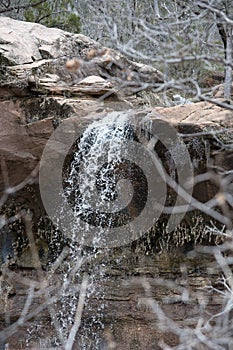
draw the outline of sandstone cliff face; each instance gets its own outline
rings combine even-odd
[[[132,94],[132,87],[137,87],[140,82],[163,82],[162,74],[154,68],[130,61],[117,52],[102,47],[97,43],[82,35],[75,35],[56,29],[49,29],[37,24],[20,22],[0,16],[0,141],[1,169],[0,182],[2,213],[8,217],[17,215],[25,217],[4,225],[1,220],[0,254],[2,271],[1,280],[0,320],[1,330],[8,329],[0,334],[11,349],[34,348],[59,349],[53,318],[54,314],[59,314],[62,305],[56,302],[52,314],[45,301],[45,292],[38,285],[43,283],[53,296],[57,296],[62,287],[63,279],[73,247],[62,237],[56,237],[56,243],[50,243],[56,233],[47,218],[40,196],[38,180],[39,163],[46,144],[52,133],[64,120],[73,119],[83,131],[88,125],[114,111],[134,114],[134,118],[150,117],[154,126],[161,121],[173,125],[187,146],[194,166],[195,175],[205,174],[209,167],[215,174],[216,180],[222,172],[231,172],[233,168],[233,156],[232,147],[226,147],[232,140],[233,112],[206,102],[194,103],[168,108],[159,107],[138,109],[137,96]],[[158,240],[156,234],[163,235],[161,223],[148,245],[143,238],[139,243],[109,251],[101,251],[86,258],[79,276],[74,277],[73,286],[80,285],[82,276],[85,271],[93,276],[82,325],[73,349],[162,349],[162,340],[174,347],[181,339],[180,329],[188,324],[191,329],[196,327],[199,314],[206,320],[209,312],[216,313],[222,309],[222,299],[212,291],[208,292],[204,288],[215,281],[220,271],[211,265],[213,261],[200,253],[187,257],[186,252],[193,247],[193,240],[182,234],[183,225],[176,233],[176,238],[168,237],[170,252],[161,252],[162,239]],[[212,181],[213,177],[194,186],[194,197],[203,202],[211,199],[217,192],[220,183]],[[22,313],[30,284],[28,281],[35,281],[35,290],[25,322],[15,323]],[[48,262],[54,261],[63,248],[69,250],[59,268],[54,272],[49,271]],[[27,224],[31,227],[42,268],[35,258],[33,249],[28,243]],[[162,310],[179,328],[166,326],[158,328],[157,317],[162,315]],[[192,228],[192,215],[188,214],[184,230]],[[182,291],[187,291],[187,284],[190,292],[188,300],[182,295]],[[30,226],[25,216],[25,212],[33,216]],[[11,270],[7,267],[8,255],[12,257]],[[163,148],[159,145],[157,151],[164,157]],[[232,184],[228,183],[227,191],[232,194]],[[200,231],[205,226],[205,222],[201,222]],[[150,304],[151,300],[157,301],[158,305]],[[96,266],[102,266],[101,273]],[[173,282],[167,284],[161,280]],[[219,131],[215,136],[212,131]]]

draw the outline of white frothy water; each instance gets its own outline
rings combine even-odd
[[[98,246],[98,241],[102,239],[100,226],[112,226],[112,217],[108,217],[108,213],[115,213],[122,209],[122,198],[119,199],[120,193],[118,190],[114,176],[114,172],[117,165],[122,161],[121,156],[121,150],[122,140],[132,138],[133,134],[129,126],[129,122],[127,114],[118,112],[114,112],[109,114],[101,120],[93,123],[86,129],[77,144],[77,150],[74,155],[71,165],[65,193],[66,197],[71,199],[75,217],[76,219],[72,234],[73,247],[71,255],[72,256],[65,280],[73,268],[74,261],[77,261],[77,255],[82,249],[82,245],[88,235],[89,225],[97,225],[98,229],[93,237],[91,243],[92,247]],[[86,307],[91,315],[90,322],[84,326],[84,330],[81,337],[82,345],[83,350],[94,349],[102,349],[102,341],[98,335],[98,330],[104,328],[103,320],[105,303],[102,285],[107,279],[105,272],[107,267],[104,259],[97,259],[103,253],[95,248],[88,252],[82,253],[84,259],[96,261],[90,272],[89,286],[86,297]],[[69,329],[76,309],[78,300],[74,298],[69,298],[69,305],[66,304],[64,309],[69,310],[69,317],[64,313],[62,319],[63,325],[63,329]],[[80,235],[80,220],[87,221],[85,228]],[[77,243],[77,233],[78,232],[79,240]],[[90,301],[96,300],[94,304]],[[90,334],[92,340],[90,343]],[[105,250],[104,255],[108,252]]]
[[[114,173],[117,166],[122,162],[121,153],[122,141],[132,137],[132,131],[129,126],[127,113],[114,112],[109,114],[100,121],[93,123],[86,129],[78,143],[78,150],[75,154],[73,159],[67,186],[66,191],[66,196],[72,199],[75,220],[75,224],[73,228],[72,237],[75,239],[77,233],[80,229],[80,221],[87,222],[81,235],[79,234],[80,244],[84,242],[89,233],[89,225],[101,227],[111,227],[113,215],[107,215],[116,213],[124,209],[130,199],[130,195],[120,192],[119,183],[123,181],[117,182]],[[98,240],[102,239],[102,234],[101,229],[96,231],[93,237],[92,246],[98,245]]]
[[[70,164],[69,173],[64,192],[64,200],[68,200],[73,209],[74,221],[75,222],[69,235],[70,241],[69,256],[63,264],[63,279],[62,284],[64,291],[62,296],[55,305],[56,312],[52,315],[52,322],[56,334],[54,338],[54,345],[59,346],[69,337],[69,333],[73,325],[79,299],[79,293],[73,291],[77,283],[81,283],[83,274],[88,270],[89,278],[89,284],[86,294],[85,311],[86,309],[88,322],[84,321],[79,339],[82,350],[97,349],[103,349],[103,343],[98,334],[100,330],[104,328],[103,320],[106,303],[104,297],[103,283],[108,279],[106,275],[108,251],[95,248],[101,238],[101,226],[108,227],[114,224],[111,216],[124,209],[125,204],[130,200],[130,195],[122,198],[120,189],[114,174],[117,166],[122,161],[121,156],[122,140],[133,138],[133,131],[129,124],[128,114],[114,111],[101,120],[93,123],[86,129],[77,144],[77,149]],[[89,229],[92,224],[98,228],[95,235],[91,234],[91,249],[84,246],[89,233]],[[62,212],[57,216],[64,216],[66,212]],[[82,221],[82,230],[80,230],[80,221]]]

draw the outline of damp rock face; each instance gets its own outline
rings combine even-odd
[[[39,167],[43,152],[53,132],[70,120],[81,135],[92,124],[112,115],[127,116],[133,132],[128,134],[128,138],[146,145],[153,139],[153,131],[172,129],[176,134],[175,142],[165,138],[166,133],[156,134],[162,138],[153,147],[167,172],[175,178],[178,166],[182,168],[186,154],[177,140],[181,138],[190,157],[194,176],[204,174],[209,169],[214,175],[205,181],[195,184],[192,195],[200,202],[205,202],[213,198],[220,188],[218,180],[223,172],[230,172],[233,168],[233,156],[232,147],[224,147],[232,142],[233,112],[205,102],[195,103],[168,108],[161,107],[137,109],[136,96],[129,90],[119,91],[118,81],[128,81],[137,87],[138,81],[151,82],[163,82],[162,74],[154,68],[133,62],[115,51],[101,46],[89,38],[46,27],[33,23],[27,23],[0,16],[0,140],[1,170],[0,174],[1,208],[0,264],[1,268],[0,285],[0,346],[15,350],[25,348],[62,349],[56,326],[56,315],[64,333],[72,326],[78,299],[78,292],[84,275],[90,276],[82,322],[73,349],[122,349],[126,350],[137,349],[159,350],[163,341],[172,347],[179,343],[179,328],[158,327],[158,316],[165,314],[181,328],[188,324],[192,330],[196,328],[200,313],[205,321],[211,313],[221,312],[223,300],[213,289],[206,292],[206,286],[216,283],[220,270],[213,268],[213,259],[201,252],[187,255],[196,243],[202,243],[208,215],[198,217],[199,227],[192,211],[188,213],[178,228],[165,236],[167,217],[162,216],[156,227],[144,237],[128,245],[107,250],[86,248],[80,253],[79,241],[75,244],[68,237],[58,230],[48,218],[41,196],[39,182]],[[134,184],[137,191],[136,199],[140,202],[129,207],[128,212],[136,216],[141,208],[141,192],[147,185],[140,183],[140,173]],[[67,181],[74,154],[79,148],[79,143],[72,145],[64,162],[64,177]],[[51,297],[58,296],[68,276],[70,285],[53,305],[54,309],[48,308],[45,289],[49,291]],[[169,188],[165,204],[174,204],[177,195]],[[15,324],[23,312],[26,300],[30,305],[24,322]],[[77,273],[73,273],[74,264],[81,253],[84,262]],[[52,265],[60,254],[62,259],[53,271]],[[127,162],[117,169],[127,174]],[[49,161],[51,176],[56,154]],[[232,194],[232,183],[228,183],[226,190]],[[162,140],[170,146],[170,153],[164,146]],[[16,218],[6,223],[2,219]],[[33,286],[27,281],[33,281]]]

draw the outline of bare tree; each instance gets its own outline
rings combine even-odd
[[[206,86],[206,81],[210,75],[214,76],[219,75],[219,80],[223,79],[222,71],[225,70],[225,88],[224,97],[229,101],[231,92],[232,60],[232,1],[225,1],[221,0],[215,1],[153,1],[149,0],[142,2],[129,1],[127,2],[118,0],[105,2],[100,1],[78,2],[77,9],[80,14],[84,33],[100,41],[106,45],[110,45],[133,59],[154,65],[164,72],[166,88],[172,86],[188,97],[195,98],[201,98],[207,93]]]

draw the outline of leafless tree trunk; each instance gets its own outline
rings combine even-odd
[[[233,47],[232,38],[233,40],[232,33],[232,27],[231,25],[227,25],[226,30],[226,58],[225,77],[224,96],[225,99],[229,100],[231,99],[232,81],[232,73],[233,53]]]

